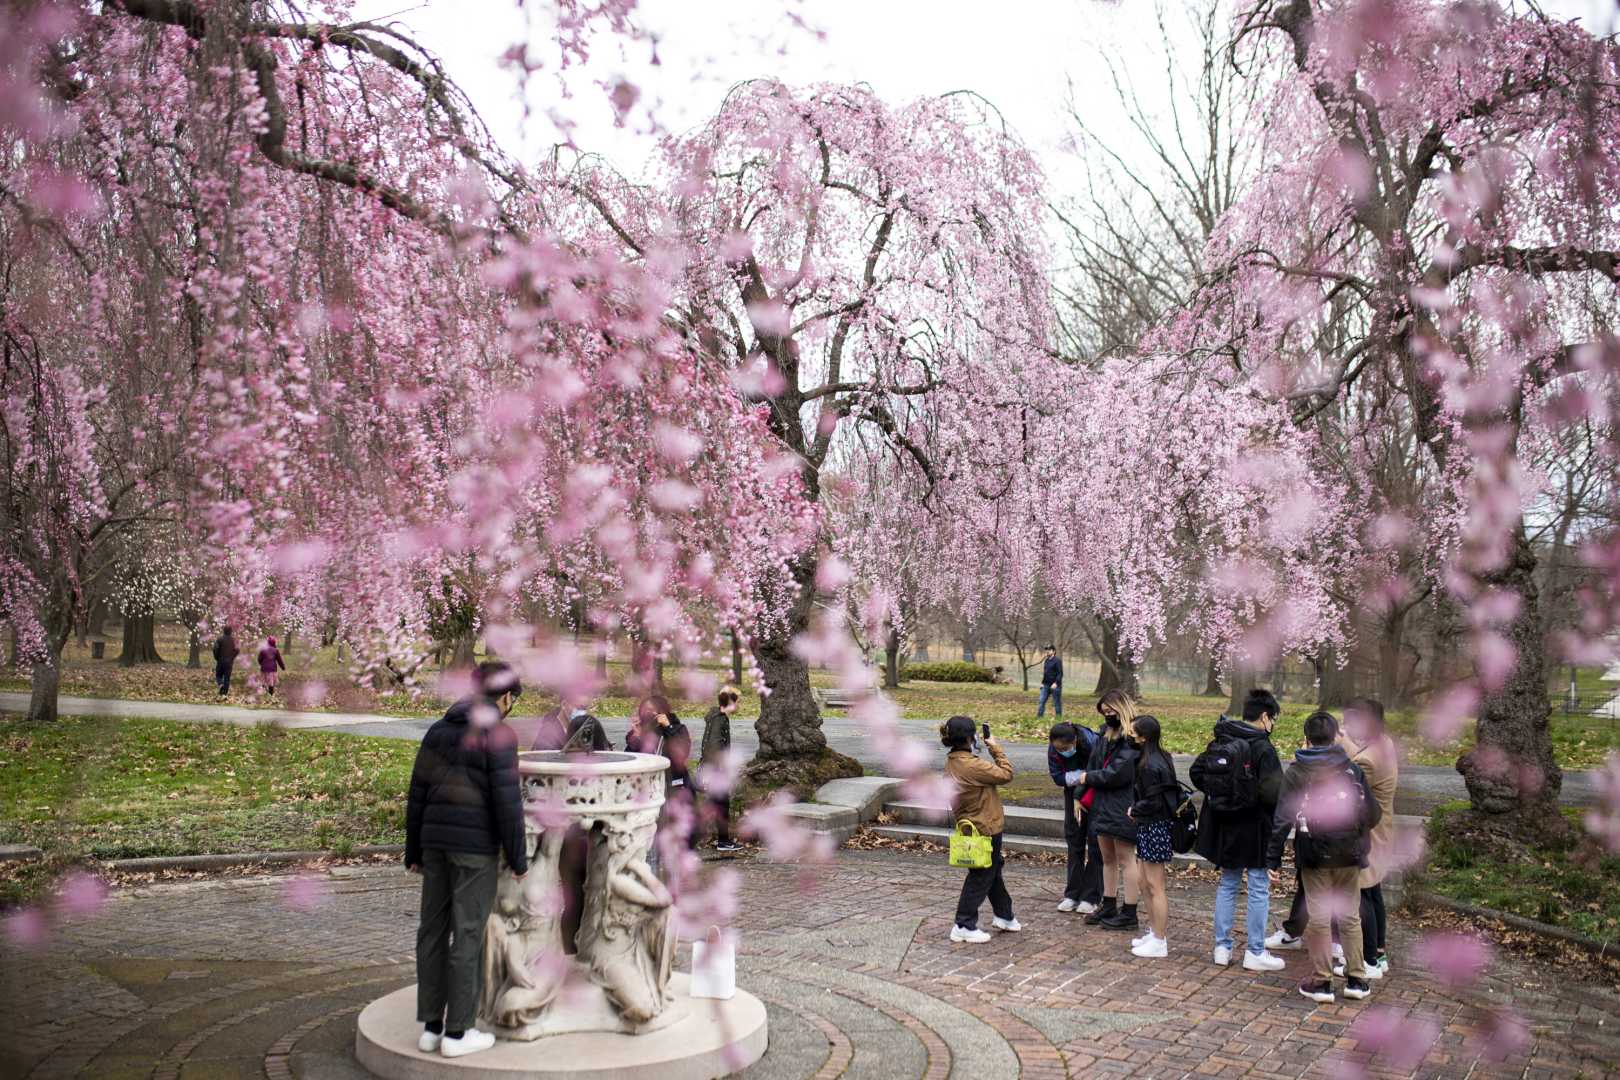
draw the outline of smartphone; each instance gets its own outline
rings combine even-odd
[[[990,730],[987,723],[983,723],[981,726],[982,739],[988,741],[990,737]]]

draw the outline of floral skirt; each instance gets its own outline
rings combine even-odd
[[[1136,849],[1138,861],[1158,864],[1169,863],[1173,856],[1170,825],[1169,820],[1161,820],[1140,825],[1138,829]]]

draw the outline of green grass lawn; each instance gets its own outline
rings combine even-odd
[[[1570,929],[1600,940],[1613,940],[1620,935],[1620,857],[1604,854],[1581,827],[1580,810],[1565,810],[1572,827],[1567,841],[1560,846],[1530,848],[1480,825],[1463,803],[1456,801],[1436,809],[1429,820],[1429,864],[1419,884],[1421,888],[1469,904],[1518,915]]]
[[[79,859],[303,849],[345,850],[354,845],[403,842],[405,794],[416,747],[408,743],[346,735],[153,720],[66,717],[46,726],[0,717],[0,841],[35,845],[47,853],[46,865],[0,879],[0,899],[14,900],[38,887],[37,876]]]
[[[281,693],[274,699],[247,691],[245,674],[241,673],[229,704],[252,707],[293,707],[411,717],[436,716],[447,703],[432,694],[377,694],[353,685],[334,648],[314,649],[295,641]],[[159,651],[172,662],[121,669],[114,660],[92,661],[87,650],[71,644],[64,659],[63,695],[206,703],[217,702],[209,670],[184,667],[185,645],[178,627],[163,627],[158,638]],[[1053,716],[1038,721],[1034,715],[1037,693],[1017,686],[909,681],[889,694],[907,718],[939,720],[962,712],[990,725],[1000,738],[1043,742]],[[1620,749],[1620,720],[1583,716],[1564,716],[1558,706],[1567,687],[1567,669],[1558,669],[1549,678],[1553,698],[1552,735],[1556,757],[1565,768],[1596,768],[1608,753]],[[1226,699],[1151,687],[1144,692],[1143,708],[1160,719],[1167,746],[1177,753],[1202,750]],[[1450,765],[1472,741],[1471,726],[1460,741],[1440,746],[1425,744],[1417,735],[1417,710],[1392,712],[1389,723],[1413,764]],[[622,686],[629,666],[616,662],[608,664],[608,686],[592,707],[601,716],[625,716],[635,705]],[[1291,747],[1301,739],[1302,724],[1312,705],[1288,696],[1275,740],[1280,747]],[[1077,688],[1092,683],[1080,678],[1065,697],[1069,717],[1096,725],[1095,699]],[[1593,667],[1577,671],[1580,693],[1593,698],[1614,687]],[[552,707],[554,701],[544,694],[529,693],[519,702],[518,715],[535,715]],[[702,716],[710,701],[687,700],[677,692],[672,703],[682,716]],[[745,722],[758,715],[759,698],[745,682],[739,715]],[[0,678],[2,689],[27,689],[27,679],[17,674]],[[705,665],[703,669],[718,680],[730,677],[724,665]],[[812,671],[812,684],[829,687],[834,681],[829,673]],[[673,664],[665,672],[672,691],[680,686]]]

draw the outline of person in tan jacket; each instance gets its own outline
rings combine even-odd
[[[1368,979],[1380,979],[1387,973],[1389,965],[1385,950],[1387,922],[1382,883],[1391,866],[1395,831],[1394,804],[1398,780],[1398,759],[1395,745],[1385,729],[1384,708],[1380,702],[1369,698],[1357,698],[1345,705],[1342,741],[1353,762],[1362,769],[1370,790],[1382,813],[1379,823],[1372,829],[1368,865],[1359,873],[1360,911],[1364,962]]]
[[[954,942],[983,943],[991,936],[978,928],[978,912],[987,896],[993,909],[993,928],[1011,933],[1021,930],[1003,879],[1002,835],[1004,828],[1004,812],[997,787],[1014,779],[1014,769],[996,739],[987,738],[984,743],[993,760],[988,762],[974,755],[974,721],[961,715],[950,718],[941,728],[941,741],[948,750],[944,774],[956,784],[957,793],[953,806],[953,824],[965,820],[992,840],[992,861],[990,867],[970,869],[963,884],[950,940]]]

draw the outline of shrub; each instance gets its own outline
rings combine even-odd
[[[963,661],[909,663],[902,668],[901,679],[925,681],[967,683],[993,683],[994,674],[983,666]]]

